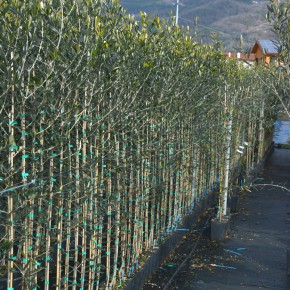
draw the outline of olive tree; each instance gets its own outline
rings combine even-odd
[[[268,11],[266,15],[266,19],[272,24],[272,29],[275,34],[277,38],[277,45],[279,56],[278,62],[279,66],[275,73],[275,77],[276,81],[272,82],[270,86],[275,95],[278,97],[285,111],[290,118],[290,114],[288,109],[289,101],[289,91],[290,69],[289,65],[290,61],[290,8],[289,1],[285,1],[269,0]]]

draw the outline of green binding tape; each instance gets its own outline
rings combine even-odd
[[[25,172],[22,173],[22,178],[25,179],[29,176],[29,174]]]

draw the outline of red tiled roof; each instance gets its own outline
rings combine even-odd
[[[232,52],[227,52],[229,53],[225,53],[225,57],[230,58],[243,60],[250,61],[255,61],[256,57],[254,53],[248,54]]]

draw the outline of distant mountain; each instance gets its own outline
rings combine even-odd
[[[258,0],[254,1],[250,0],[180,0],[179,13],[179,24],[191,27],[192,31],[197,30],[199,36],[206,42],[210,42],[210,33],[217,33],[224,44],[226,50],[231,51],[238,45],[238,41],[242,35],[245,47],[251,47],[257,39],[270,39],[274,38],[271,28],[264,17],[267,11],[267,1],[263,0]],[[128,13],[139,15],[140,10],[144,11],[152,16],[157,15],[161,17],[166,17],[170,19],[170,15],[175,16],[176,10],[176,0],[119,0]],[[197,28],[195,25],[196,21],[198,24]]]

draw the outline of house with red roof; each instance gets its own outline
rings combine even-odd
[[[251,50],[249,54],[242,53],[236,52],[229,52],[224,54],[226,58],[236,59],[239,60],[243,61],[243,63],[247,65],[260,64],[264,64],[268,65],[271,63],[278,63],[277,61],[279,57],[279,42],[275,40],[257,40]]]

